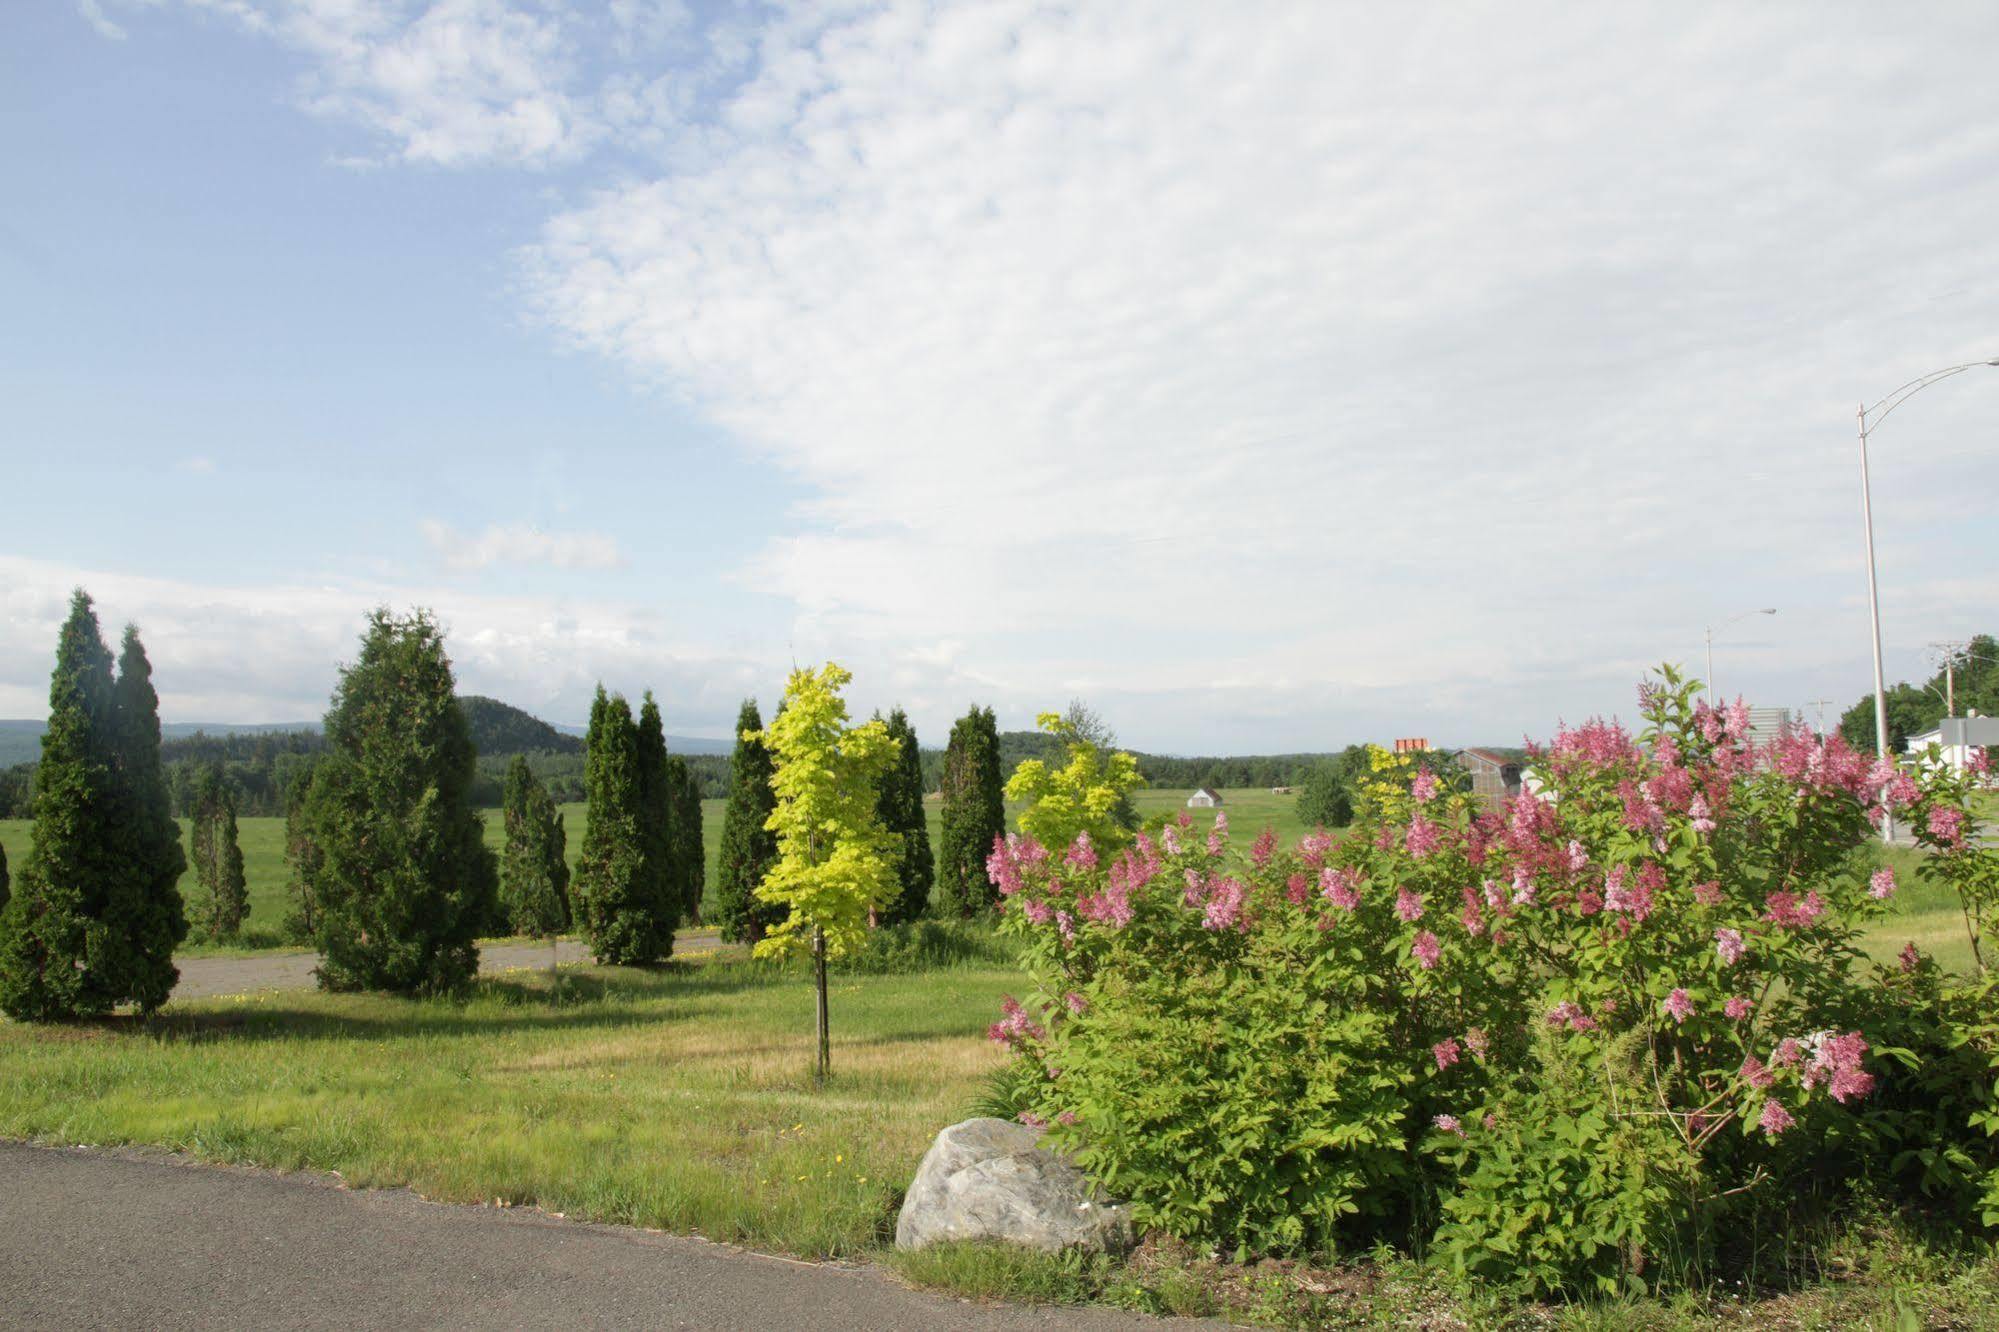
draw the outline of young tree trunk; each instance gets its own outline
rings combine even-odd
[[[814,926],[812,944],[816,1001],[817,1063],[816,1080],[823,1083],[829,1071],[830,1055],[826,942],[823,928]]]

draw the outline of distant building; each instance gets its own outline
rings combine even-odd
[[[1195,790],[1188,798],[1186,804],[1190,808],[1211,808],[1220,807],[1225,803],[1221,793],[1210,788],[1202,787]]]
[[[1973,748],[1999,745],[1999,718],[1975,716],[1943,719],[1937,727],[1919,735],[1909,737],[1905,744],[1905,754],[1919,758],[1926,755],[1931,746],[1937,746],[1939,753],[1939,762],[1954,772],[1963,773]]]
[[[1293,794],[1294,788],[1290,786],[1275,786],[1270,789],[1270,794],[1275,795],[1286,795]]]
[[[1522,764],[1498,752],[1483,749],[1469,748],[1456,752],[1457,761],[1469,775],[1472,795],[1487,804],[1497,804],[1519,793],[1522,786]]]
[[[1782,707],[1751,707],[1749,711],[1749,743],[1756,745],[1766,745],[1792,726],[1793,716],[1791,709]]]
[[[1431,752],[1432,747],[1427,738],[1417,737],[1398,738],[1392,743],[1395,754]]]

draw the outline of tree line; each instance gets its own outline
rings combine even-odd
[[[1942,664],[1930,678],[1917,684],[1899,682],[1885,690],[1890,753],[1901,754],[1909,738],[1936,728],[1945,715],[1947,703],[1954,703],[1954,716],[1963,717],[1972,714],[1999,716],[1999,639],[1983,634],[1972,637],[1957,653],[1948,675]],[[1841,715],[1838,730],[1849,745],[1863,752],[1873,752],[1877,742],[1874,697],[1871,692],[1863,696]]]

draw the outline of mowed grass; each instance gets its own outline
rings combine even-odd
[[[835,977],[831,996],[833,1078],[821,1089],[811,1081],[812,992],[803,972],[750,963],[730,949],[651,970],[567,968],[558,999],[541,971],[483,979],[467,999],[418,1001],[298,992],[172,1004],[156,1018],[50,1028],[0,1023],[0,1136],[58,1143],[157,1145],[205,1159],[287,1169],[335,1170],[356,1186],[409,1186],[432,1200],[536,1205],[576,1217],[667,1229],[815,1257],[873,1249],[892,1226],[901,1191],[938,1128],[963,1117],[983,1078],[1003,1057],[983,1036],[1003,992],[1022,983],[1008,970],[947,969],[906,976]]]

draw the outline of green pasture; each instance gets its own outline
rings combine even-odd
[[[983,1036],[1004,992],[1021,984],[1010,971],[947,967],[916,975],[836,976],[831,996],[834,1077],[824,1089],[812,1084],[812,991],[803,971],[747,962],[737,949],[708,950],[653,970],[566,968],[557,993],[543,970],[480,979],[466,1000],[415,1001],[377,996],[282,992],[173,1004],[150,1022],[119,1020],[49,1029],[0,1022],[0,1136],[50,1143],[151,1144],[206,1159],[286,1169],[336,1170],[352,1186],[409,1186],[432,1200],[537,1205],[578,1217],[689,1232],[803,1255],[846,1255],[877,1246],[916,1162],[939,1127],[959,1119],[1002,1054]]]

